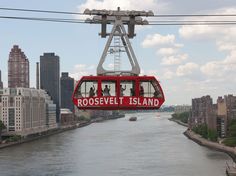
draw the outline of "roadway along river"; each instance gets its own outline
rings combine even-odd
[[[7,175],[12,176],[18,175],[27,176],[40,175],[55,176],[53,175],[62,176],[225,176],[225,162],[230,159],[228,155],[202,147],[188,139],[182,134],[186,128],[167,120],[171,115],[167,113],[161,113],[160,117],[155,113],[140,113],[134,115],[139,118],[136,122],[131,122],[127,119],[135,114],[126,115],[126,118],[107,121],[100,123],[95,123],[85,127],[55,135],[39,140],[24,144],[0,150],[0,175],[3,176]]]

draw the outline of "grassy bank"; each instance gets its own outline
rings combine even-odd
[[[169,120],[173,121],[179,124],[187,127],[188,125],[188,119],[190,114],[188,113],[190,112],[185,112],[181,113],[173,113],[171,118]]]

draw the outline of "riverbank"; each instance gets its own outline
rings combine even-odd
[[[236,148],[232,147],[225,146],[225,145],[210,141],[206,139],[205,139],[199,135],[190,130],[186,130],[184,133],[185,136],[202,146],[208,147],[208,148],[219,151],[227,153],[230,157],[231,156],[234,161],[235,163],[236,161]]]
[[[71,125],[63,126],[56,128],[45,131],[38,133],[31,134],[26,137],[20,139],[20,140],[13,142],[4,143],[0,144],[0,149],[2,149],[8,147],[17,145],[28,142],[40,139],[44,137],[50,136],[52,135],[61,133],[66,131],[71,130],[82,127],[86,126],[92,123],[89,121],[84,121],[79,123]]]
[[[208,148],[211,149],[219,151],[226,153],[236,162],[236,148],[232,147],[224,146],[226,145],[215,142],[210,141],[197,134],[190,130],[186,130],[183,134],[188,138],[193,141],[200,145]],[[188,127],[188,124],[186,124],[178,120],[171,118],[167,119],[171,121],[172,121],[178,124],[183,126]]]
[[[176,123],[185,127],[188,127],[188,124],[184,123],[179,120],[173,119],[174,118],[170,118],[167,120],[172,121]]]
[[[38,133],[31,134],[24,138],[21,138],[19,141],[13,142],[4,143],[0,144],[0,149],[2,149],[8,147],[17,145],[32,141],[41,139],[41,138],[57,134],[67,131],[83,127],[87,126],[93,123],[103,122],[103,121],[107,120],[111,120],[121,118],[125,116],[115,116],[117,117],[107,118],[100,117],[93,119],[92,119],[88,121],[84,121],[71,125],[63,126],[46,131]]]

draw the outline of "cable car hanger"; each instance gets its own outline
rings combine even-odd
[[[83,14],[90,15],[97,15],[90,19],[86,19],[85,23],[86,22],[91,23],[101,23],[101,33],[99,34],[102,38],[106,38],[106,36],[110,36],[109,37],[106,44],[98,65],[97,68],[97,75],[136,75],[136,76],[140,74],[140,67],[130,42],[128,38],[132,38],[137,35],[134,34],[135,25],[143,25],[148,24],[147,20],[143,20],[140,16],[154,16],[153,12],[151,11],[147,12],[143,11],[121,11],[119,7],[118,7],[117,11],[105,10],[92,10],[86,9]],[[111,71],[104,69],[103,65],[105,61],[108,52],[111,45],[112,40],[114,36],[116,36],[120,37],[123,45],[127,54],[129,61],[131,65],[132,69],[127,71],[117,70]],[[111,33],[107,33],[107,24],[113,24],[112,28]],[[127,33],[124,25],[128,25],[128,33]]]

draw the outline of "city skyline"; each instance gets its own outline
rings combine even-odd
[[[234,50],[236,46],[234,37],[236,29],[235,26],[205,26],[156,26],[140,28],[136,29],[137,37],[131,40],[143,73],[149,75],[156,75],[163,87],[166,97],[166,104],[190,104],[192,98],[210,94],[215,101],[218,95],[235,94],[235,85],[236,80],[234,79],[235,69],[235,62],[236,58]],[[61,71],[70,73],[69,75],[77,80],[80,76],[85,75],[95,74],[95,69],[101,55],[106,40],[101,38],[97,35],[100,31],[100,25],[84,25],[60,24],[40,22],[14,21],[0,19],[3,27],[0,31],[3,35],[1,47],[1,61],[2,79],[6,88],[7,83],[6,72],[7,74],[6,65],[7,56],[13,44],[18,44],[25,52],[29,59],[30,65],[31,86],[35,88],[35,65],[38,60],[40,55],[45,52],[55,52],[61,57]],[[42,3],[20,3],[16,1],[1,1],[0,6],[4,7],[23,8],[79,12],[83,12],[84,8],[111,9],[116,9],[119,5],[121,9],[138,10],[153,10],[155,14],[215,14],[236,13],[236,5],[232,0],[222,1],[207,0],[204,4],[204,8],[201,2],[189,2],[185,0],[181,0],[181,2],[162,1],[148,1],[144,6],[132,0],[126,1],[111,1],[107,0],[99,1],[94,0],[90,1],[70,1],[65,4],[62,2],[51,1],[47,6]],[[1,11],[2,14],[27,16],[28,13],[11,12]],[[180,4],[185,4],[187,8],[183,8]],[[33,16],[37,16],[40,14],[29,14]]]

